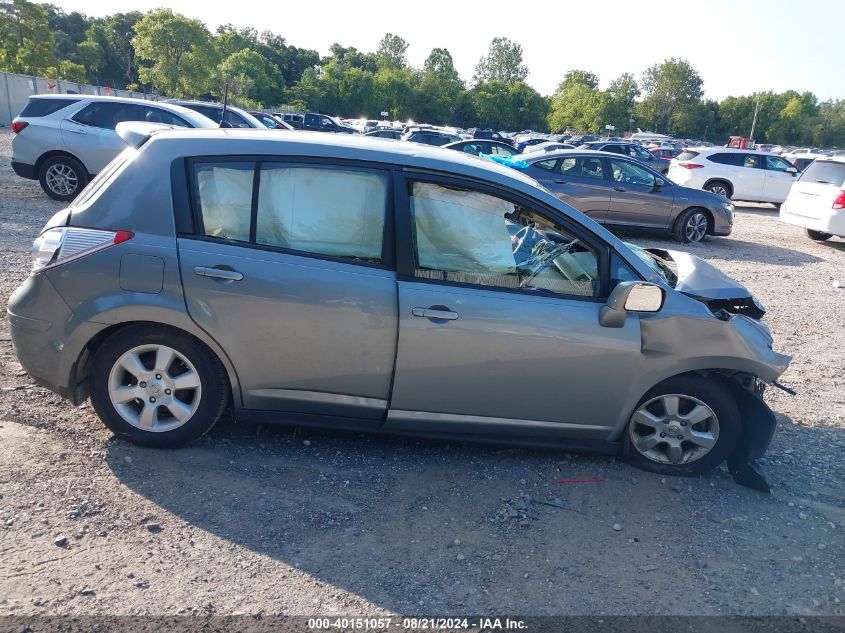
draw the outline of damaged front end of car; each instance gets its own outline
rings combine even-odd
[[[767,310],[745,287],[710,264],[693,255],[683,252],[649,248],[635,253],[642,259],[648,258],[650,267],[678,292],[703,304],[715,319],[659,318],[641,320],[643,352],[662,352],[684,340],[684,354],[710,359],[709,364],[722,369],[706,371],[711,375],[715,374],[732,393],[739,409],[743,424],[739,443],[727,461],[730,472],[738,483],[764,492],[770,492],[770,482],[755,462],[766,452],[777,426],[776,417],[762,397],[768,384],[792,392],[776,381],[788,366],[791,358],[773,350],[773,338],[769,327],[761,320]]]

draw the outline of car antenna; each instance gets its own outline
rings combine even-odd
[[[228,96],[229,81],[230,80],[226,79],[224,87],[223,109],[220,123],[219,127],[224,128],[228,128],[232,127],[231,124],[226,121],[226,114],[227,110]]]

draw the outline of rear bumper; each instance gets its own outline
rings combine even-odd
[[[38,179],[37,171],[35,166],[17,161],[11,160],[11,166],[14,172],[19,176],[23,178],[34,180]]]
[[[830,234],[845,238],[845,209],[841,210],[830,210],[817,215],[820,217],[812,217],[808,215],[804,215],[800,209],[795,208],[787,203],[781,206],[780,215],[780,221],[811,230]]]
[[[13,348],[23,369],[39,384],[67,398],[72,398],[75,387],[74,380],[76,363],[84,346],[104,325],[81,321],[76,317],[45,275],[34,275],[27,278],[9,298],[7,311]]]

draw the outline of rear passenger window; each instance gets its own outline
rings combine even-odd
[[[260,162],[256,173],[256,162],[199,162],[194,164],[196,201],[204,236],[322,255],[375,263],[381,262],[388,196],[388,180],[385,174],[366,170]]]
[[[118,122],[127,120],[126,111],[127,104],[120,102],[105,102],[97,101],[89,104],[72,117],[74,121],[82,125],[114,130]]]
[[[204,230],[206,236],[249,242],[250,230],[252,193],[255,167],[253,163],[209,163],[195,165],[197,200]]]
[[[737,153],[718,153],[707,157],[707,160],[719,164],[735,166],[744,166],[744,155]],[[687,160],[685,159],[679,159],[680,160]]]
[[[257,210],[256,243],[322,255],[365,260],[375,262],[381,261],[388,186],[385,175],[365,171],[273,164],[264,164],[261,169]]]

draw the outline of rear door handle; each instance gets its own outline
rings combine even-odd
[[[626,191],[625,187],[617,186],[613,188],[615,191],[624,192]]]
[[[447,309],[429,308],[413,307],[412,312],[413,316],[423,318],[447,320],[454,320],[458,319],[458,313]]]
[[[559,180],[555,180],[553,181],[557,184],[566,184],[567,181],[560,179]]]
[[[87,132],[88,131],[70,128],[69,127],[69,131],[72,133],[76,134],[83,135],[87,134]]]
[[[239,281],[243,279],[244,275],[238,271],[214,267],[194,267],[194,273],[200,276],[223,280],[230,281]]]

